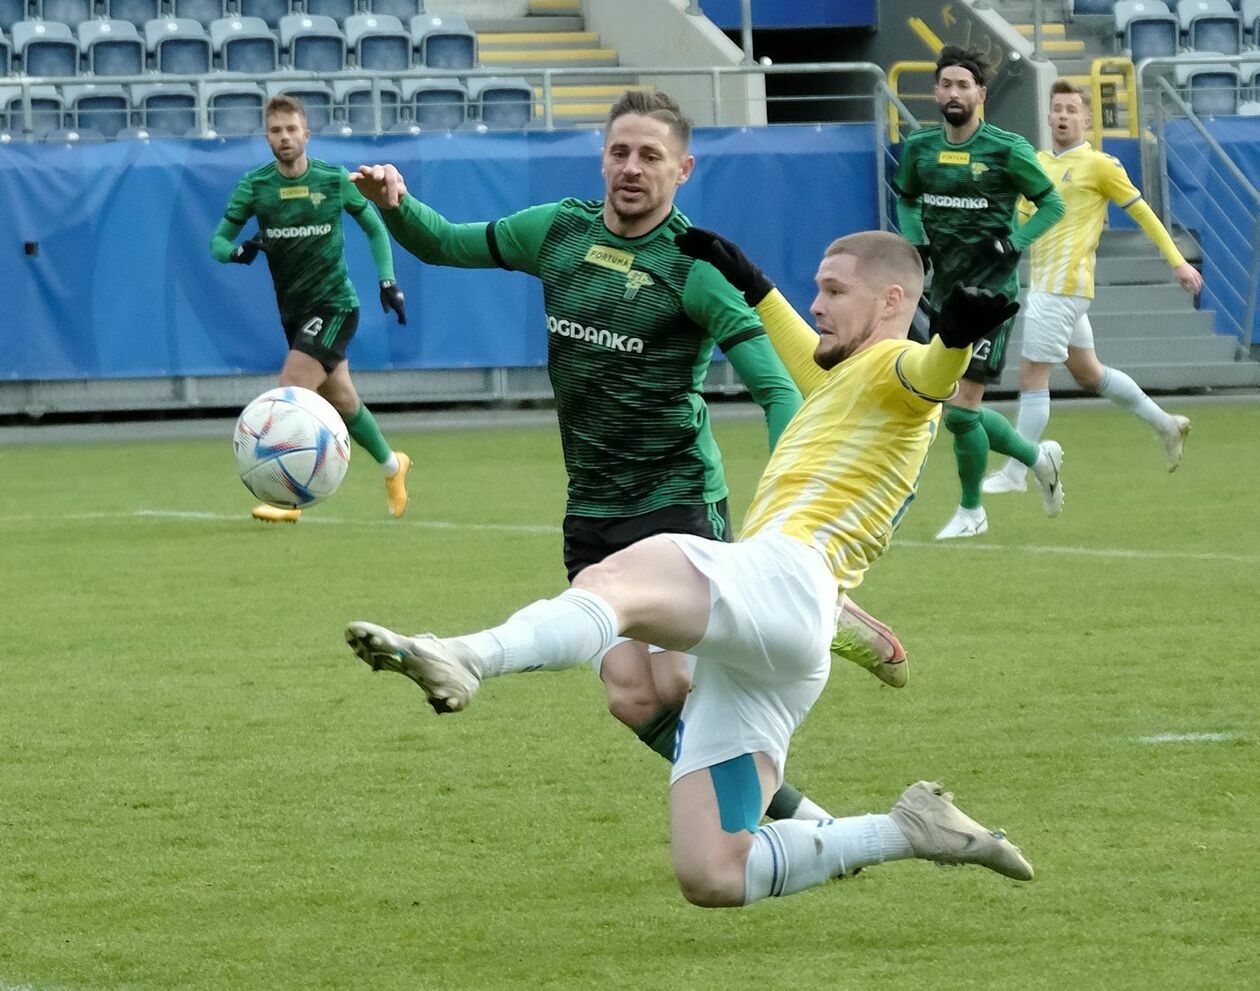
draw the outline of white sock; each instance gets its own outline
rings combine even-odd
[[[814,821],[833,818],[830,814],[815,803],[807,796],[802,796],[802,800],[791,818],[797,820],[810,820]]]
[[[395,453],[392,450],[387,461],[381,463],[381,466],[386,476],[392,476],[398,472],[400,465]]]
[[[1149,423],[1160,433],[1166,433],[1173,429],[1171,417],[1163,410],[1124,372],[1110,367],[1105,367],[1099,394],[1121,407],[1128,410]]]
[[[481,678],[534,670],[561,670],[582,664],[606,649],[619,633],[619,621],[613,608],[602,598],[586,590],[570,588],[555,598],[537,601],[520,610],[498,627],[467,636],[452,638],[469,646],[482,662]]]
[[[802,820],[783,820],[761,827],[755,836],[745,867],[745,905],[766,897],[792,894],[821,884],[833,877],[852,873],[856,869],[895,859],[907,859],[913,856],[909,843],[891,818],[884,814],[851,817],[810,822]]]
[[[1050,395],[1048,389],[1020,393],[1016,424],[1016,429],[1020,436],[1034,444],[1039,442],[1048,423],[1050,412]],[[1004,466],[1003,471],[1012,479],[1023,479],[1026,475],[1027,467],[1011,457]]]

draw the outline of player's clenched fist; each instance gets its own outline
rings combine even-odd
[[[365,197],[382,209],[392,209],[398,207],[407,192],[405,181],[395,166],[391,164],[361,165],[358,170],[349,174],[350,179]]]

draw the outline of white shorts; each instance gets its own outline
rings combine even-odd
[[[1022,357],[1029,361],[1056,364],[1066,362],[1069,347],[1094,349],[1094,339],[1087,313],[1091,300],[1085,297],[1064,295],[1044,292],[1029,292],[1027,299],[1023,326]]]
[[[824,688],[831,666],[830,650],[838,592],[837,581],[819,552],[787,536],[768,534],[730,544],[682,534],[666,534],[710,581],[712,603],[707,631],[691,652],[697,657],[692,690],[684,704],[671,783],[688,773],[746,754],[764,752],[773,759],[781,781],[790,739]]]

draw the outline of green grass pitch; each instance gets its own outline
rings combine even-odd
[[[667,849],[666,766],[609,717],[589,669],[492,681],[466,713],[436,718],[405,679],[371,672],[345,649],[341,630],[351,618],[449,634],[482,627],[563,586],[559,534],[564,482],[554,428],[388,432],[416,461],[408,516],[387,520],[379,471],[359,449],[341,492],[294,527],[250,521],[250,499],[235,477],[227,432],[215,439],[0,445],[0,990],[159,989],[996,988],[1237,988],[1254,985],[1260,905],[1257,761],[1260,622],[1260,403],[1172,403],[1195,419],[1182,470],[1166,475],[1158,443],[1141,423],[1105,405],[1055,407],[1050,434],[1065,445],[1066,511],[1048,522],[1035,493],[989,497],[990,534],[943,547],[931,539],[957,502],[949,442],[935,445],[915,507],[856,599],[898,629],[911,654],[911,686],[897,693],[853,666],[840,667],[794,743],[787,776],[836,814],[886,810],[904,786],[922,777],[941,779],[977,819],[1006,829],[1038,868],[1038,880],[1023,886],[983,871],[898,862],[804,894],[739,911],[707,912],[685,905],[674,886]],[[764,430],[753,417],[718,419],[739,518],[764,460]]]

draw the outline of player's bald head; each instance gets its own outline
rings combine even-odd
[[[923,290],[924,274],[922,262],[917,249],[901,236],[884,231],[865,231],[844,236],[833,241],[824,252],[824,257],[847,254],[853,256],[856,263],[856,275],[875,293],[882,293],[892,285],[901,286],[909,300],[916,303]]]

